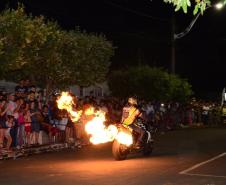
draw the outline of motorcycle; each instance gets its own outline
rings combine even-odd
[[[136,125],[143,128],[145,131],[145,133],[143,137],[143,142],[141,143],[141,147],[137,148],[136,145],[137,142],[139,137],[139,134],[130,128],[121,124],[119,125],[118,126],[118,130],[128,135],[131,135],[132,137],[132,144],[128,145],[124,144],[120,142],[116,138],[113,142],[112,149],[112,153],[115,159],[118,160],[124,160],[126,159],[128,154],[133,153],[141,153],[145,156],[149,156],[152,153],[153,149],[154,142],[153,141],[152,136],[156,131],[154,128],[142,119],[140,118],[139,117],[136,121]]]

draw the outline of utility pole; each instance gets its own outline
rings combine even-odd
[[[172,26],[171,29],[171,67],[170,65],[171,73],[173,73],[174,75],[175,71],[175,65],[176,61],[175,54],[175,48],[176,50],[175,46],[175,42],[176,40],[174,34],[175,36],[175,18],[173,13],[171,23]]]
[[[199,12],[196,16],[191,22],[187,28],[183,31],[177,34],[175,32],[175,18],[174,14],[172,15],[171,26],[171,73],[173,73],[173,75],[176,71],[176,40],[182,38],[188,34],[190,32],[198,18],[199,18],[200,14]]]
[[[175,18],[174,14],[172,15],[171,26],[171,73],[175,73],[176,71],[176,40],[182,38],[188,34],[191,30],[199,17],[200,17],[201,13],[200,11],[190,23],[187,28],[183,31],[177,34],[175,32]],[[224,5],[221,1],[213,6],[208,6],[206,9],[206,10],[212,7],[216,8],[218,10],[222,9]]]

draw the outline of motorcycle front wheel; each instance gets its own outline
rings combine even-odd
[[[112,147],[112,153],[116,161],[117,160],[125,160],[127,156],[128,152],[128,151],[125,145],[120,144],[117,140],[114,140]]]

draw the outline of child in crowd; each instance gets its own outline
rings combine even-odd
[[[31,142],[31,117],[30,112],[29,110],[25,110],[24,116],[24,120],[25,134],[25,144],[29,146],[30,146]]]
[[[10,131],[15,124],[14,119],[14,117],[10,115],[9,114],[6,118],[6,124],[5,122],[6,126],[6,129],[4,131],[4,139],[5,137],[7,141],[6,148],[7,150],[11,150],[10,149],[12,142],[12,138],[10,134]]]
[[[68,119],[69,120],[67,111],[63,110],[60,112],[60,117],[59,122],[57,126],[58,130],[59,130],[58,135],[58,139],[60,142],[64,142],[66,137],[66,132],[65,134],[66,127],[68,123]]]
[[[30,110],[31,122],[32,140],[32,141],[34,145],[38,145],[39,144],[38,142],[39,136],[40,126],[40,122],[39,117],[40,119],[40,113],[38,107],[38,105],[36,101],[32,101],[31,103],[30,101]]]
[[[18,112],[18,127],[17,140],[18,140],[17,142],[18,148],[23,147],[25,144],[25,116],[24,118],[26,110],[25,109],[25,105],[23,106],[21,106]]]

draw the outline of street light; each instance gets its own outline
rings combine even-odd
[[[187,28],[183,31],[179,33],[178,34],[174,33],[174,39],[179,39],[183,37],[189,33],[192,28],[199,17],[201,13],[200,11],[196,16],[191,22]],[[208,6],[206,9],[206,10],[212,7],[213,7],[218,10],[221,10],[224,6],[224,4],[220,2],[218,3],[213,6]]]
[[[216,4],[215,3],[215,8],[219,10],[223,8],[224,4],[225,3],[220,2]]]
[[[172,53],[171,60],[171,72],[174,73],[175,73],[175,42],[176,40],[181,38],[185,36],[190,32],[197,20],[201,14],[201,12],[199,12],[196,16],[191,22],[187,28],[183,31],[177,34],[175,32],[174,18],[173,17],[172,30],[172,44],[171,55]],[[208,6],[206,9],[206,10],[212,7],[213,7],[218,10],[222,9],[224,7],[224,3],[220,2],[212,6]]]

